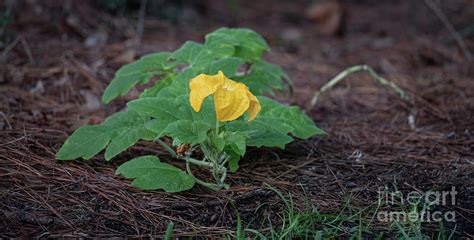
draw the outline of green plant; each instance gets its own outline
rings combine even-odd
[[[144,90],[138,99],[128,102],[126,111],[115,113],[100,124],[80,127],[67,139],[56,155],[57,160],[67,160],[79,158],[89,159],[105,149],[105,159],[110,160],[140,140],[155,141],[169,151],[172,156],[185,163],[186,171],[160,161],[157,156],[144,156],[133,159],[123,164],[117,169],[117,173],[125,177],[135,179],[131,184],[142,189],[162,189],[168,192],[175,192],[190,189],[197,183],[215,190],[228,187],[225,181],[228,171],[234,172],[239,168],[238,161],[244,155],[248,146],[257,147],[277,147],[282,148],[295,137],[305,139],[317,134],[325,134],[299,108],[284,105],[261,95],[266,94],[274,95],[274,90],[282,91],[291,83],[281,68],[262,59],[263,53],[270,50],[267,44],[259,34],[247,29],[237,29],[221,28],[205,36],[205,44],[189,41],[174,52],[164,52],[147,55],[138,60],[119,69],[102,96],[102,102],[107,103],[118,97],[126,95],[135,85],[149,83],[152,78],[160,78],[152,86]],[[191,165],[209,169],[214,181],[209,182],[196,178],[192,172]],[[177,153],[160,139],[172,138],[172,145],[178,148]],[[197,156],[203,156],[198,161]]]
[[[249,239],[362,239],[436,239],[440,240],[453,239],[456,233],[456,227],[453,229],[446,229],[441,221],[437,230],[430,233],[421,227],[422,222],[406,222],[400,221],[382,222],[378,221],[376,216],[379,211],[388,207],[383,201],[368,202],[367,206],[361,207],[357,207],[353,205],[352,195],[348,196],[336,212],[324,212],[319,210],[315,205],[311,204],[303,187],[302,206],[298,206],[296,197],[300,194],[295,195],[281,191],[271,186],[267,185],[268,188],[275,192],[285,206],[277,213],[279,225],[274,223],[270,217],[258,224],[261,229],[254,229],[250,227],[250,223],[244,228],[237,212],[237,225],[234,233],[227,234],[237,239],[245,237]],[[400,205],[392,207],[404,209],[406,206]],[[414,205],[409,206],[410,209],[418,211]],[[424,204],[423,208],[428,207]]]
[[[172,234],[174,226],[174,223],[170,222],[168,225],[164,236],[163,239],[168,240],[172,240]]]

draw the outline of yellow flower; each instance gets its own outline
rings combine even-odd
[[[217,120],[222,121],[232,121],[243,115],[245,111],[249,111],[249,121],[253,121],[262,108],[258,100],[249,90],[245,84],[236,82],[227,78],[220,70],[216,75],[212,75],[201,74],[190,80],[190,102],[193,109],[197,112],[201,110],[202,103],[207,96],[214,94],[214,102]]]

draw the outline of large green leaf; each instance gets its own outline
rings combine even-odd
[[[212,95],[208,97],[203,101],[200,112],[196,112],[191,107],[188,94],[176,97],[175,102],[176,108],[181,114],[181,119],[186,119],[191,120],[195,122],[199,121],[207,123],[208,125],[215,126],[216,124],[216,118],[214,110],[214,103]]]
[[[156,98],[146,98],[130,101],[127,105],[130,110],[134,111],[143,116],[152,117],[158,119],[162,121],[172,122],[180,119],[181,115],[180,111],[176,111],[176,107],[174,99],[168,98],[154,97]]]
[[[99,125],[87,125],[79,128],[67,139],[59,150],[56,155],[56,159],[61,160],[69,160],[78,158],[82,157],[84,159],[90,159],[104,149],[110,141],[112,137],[113,133],[109,132],[107,127]]]
[[[159,92],[165,88],[171,85],[173,81],[174,75],[169,75],[163,79],[161,79],[155,83],[155,85],[149,88],[144,90],[140,95],[140,98],[153,97],[154,97],[158,96]]]
[[[168,61],[170,54],[169,52],[160,52],[162,53],[149,54],[134,62],[123,66],[116,73],[114,78],[106,89],[102,97],[103,103],[108,103],[117,97],[126,95],[137,83],[143,84],[148,82],[152,76],[158,75],[164,71],[168,71],[176,66],[176,63],[170,62]]]
[[[245,133],[247,138],[246,143],[249,146],[254,146],[259,147],[263,146],[270,147],[277,147],[284,148],[285,145],[294,139],[287,134],[291,134],[296,137],[304,139],[308,138],[314,135],[326,134],[321,129],[317,128],[312,120],[297,107],[291,107],[283,105],[265,97],[259,97],[260,104],[263,106],[261,111],[255,120],[248,122],[242,118],[226,124],[226,130]]]
[[[205,44],[206,48],[210,49],[213,53],[220,57],[229,57],[234,55],[235,51],[235,46],[239,46],[239,41],[237,40],[233,37],[229,35],[225,34],[212,33],[206,35],[206,39]]]
[[[257,60],[252,63],[249,70],[249,73],[243,76],[239,76],[234,79],[247,85],[252,93],[259,95],[266,93],[274,94],[273,89],[283,90],[285,85],[284,80],[285,78],[292,88],[292,84],[285,72],[278,66],[270,63],[263,60]]]
[[[240,58],[232,57],[227,57],[209,63],[203,66],[202,69],[202,73],[204,73],[210,75],[214,75],[218,73],[218,71],[222,71],[223,72],[225,76],[230,77],[235,76],[238,68],[244,63],[244,60]]]
[[[258,60],[253,62],[250,68],[250,71],[253,72],[262,74],[265,78],[264,82],[271,86],[280,90],[282,90],[284,86],[282,79],[289,79],[288,75],[284,72],[282,68],[277,65],[268,62],[264,60]]]
[[[191,66],[198,65],[204,65],[212,61],[218,57],[212,52],[208,49],[202,44],[191,41],[187,41],[182,45],[183,46],[172,53],[171,58],[176,60],[177,63],[184,64],[190,64]]]
[[[259,97],[259,100],[262,106],[262,109],[259,117],[263,120],[270,119],[276,119],[281,122],[293,128],[290,132],[296,137],[303,139],[306,139],[314,135],[321,135],[326,134],[324,131],[317,127],[311,118],[310,118],[296,106],[289,106],[281,104],[273,100],[269,99],[265,97]]]
[[[172,98],[159,97],[138,99],[130,102],[128,104],[129,109],[145,117],[153,117],[153,119],[146,124],[146,128],[160,136],[170,136],[174,138],[177,138],[179,143],[197,143],[204,140],[205,134],[212,126],[215,126],[215,117],[214,110],[211,98],[206,99],[203,104],[200,112],[195,112],[191,107],[189,101],[189,95],[183,95],[178,97]]]
[[[172,82],[169,87],[165,88],[164,91],[160,91],[157,96],[158,97],[169,98],[175,98],[182,95],[189,94],[189,81],[200,73],[200,72],[191,67],[188,67],[177,74],[172,81]]]
[[[154,133],[148,130],[143,127],[134,127],[130,128],[126,128],[116,133],[116,134],[108,146],[105,152],[105,159],[110,160],[117,155],[130,147],[134,145],[141,139],[148,140],[152,140],[156,137]]]
[[[102,125],[107,126],[109,131],[113,133],[112,138],[110,143],[107,147],[105,154],[105,159],[109,160],[127,149],[132,146],[141,139],[146,140],[153,140],[157,135],[150,131],[145,128],[145,123],[149,122],[149,118],[140,116],[140,115],[133,111],[125,111],[116,113],[109,117]]]
[[[213,126],[215,125],[215,117],[213,101],[212,97],[205,98],[200,111],[196,112],[191,108],[188,94],[175,97],[173,98],[161,97],[142,99],[140,99],[129,102],[128,106],[133,110],[144,116],[148,116],[165,121],[172,122],[178,120],[191,120],[195,122],[201,121]],[[162,91],[166,92],[167,90]]]
[[[281,127],[289,131],[288,126],[281,124],[277,121],[270,122],[265,120],[261,121],[258,117],[254,120],[248,123],[246,120],[240,119],[236,121],[230,122],[225,126],[229,131],[240,132],[246,135],[246,145],[248,146],[263,147],[261,146],[270,147],[278,147],[283,149],[285,145],[294,139],[286,134],[289,132],[282,131]]]
[[[102,102],[106,103],[106,104],[110,102],[117,97],[126,95],[135,85],[139,83],[142,84],[147,83],[154,73],[148,72],[135,72],[134,74],[124,75],[115,75],[115,76],[104,92],[102,96]]]
[[[134,179],[132,185],[140,189],[151,190],[163,189],[167,192],[178,192],[190,189],[195,185],[195,178],[183,171],[171,165],[160,162],[158,157],[149,155],[135,158],[123,164],[117,168],[116,173],[128,178]]]
[[[271,94],[272,96],[276,95],[274,93],[274,88],[265,80],[267,79],[265,75],[261,73],[257,72],[251,72],[243,76],[240,76],[234,77],[234,81],[241,82],[248,86],[250,91],[255,95],[261,95],[267,93]]]
[[[273,89],[283,90],[285,86],[284,81],[285,79],[289,83],[290,87],[293,87],[292,83],[286,73],[277,65],[267,62],[263,60],[257,60],[251,65],[250,70],[250,75],[256,75],[260,79],[256,80],[262,82],[268,86]]]
[[[177,144],[187,143],[191,144],[203,142],[205,140],[207,131],[212,128],[210,125],[204,122],[200,121],[183,120],[179,120],[169,124],[163,131],[164,135],[172,137]]]
[[[254,60],[260,59],[263,53],[270,50],[268,45],[264,39],[260,35],[253,31],[249,29],[243,28],[220,28],[206,36],[206,45],[210,48],[215,48],[217,53],[221,55],[229,55],[233,52],[233,56],[237,57],[242,58],[249,61]],[[233,50],[231,46],[235,47]]]
[[[97,125],[84,126],[76,130],[65,142],[55,157],[59,160],[69,160],[78,158],[89,159],[101,151],[106,148],[105,159],[109,160],[132,146],[141,139],[146,140],[153,140],[157,135],[144,127],[149,118],[143,117],[132,111],[117,112],[105,120],[103,124]]]

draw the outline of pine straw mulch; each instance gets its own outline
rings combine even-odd
[[[124,107],[125,99],[118,100],[110,106],[97,105],[98,98],[120,64],[113,60],[130,49],[127,37],[109,40],[115,44],[87,48],[75,37],[62,40],[54,37],[66,30],[59,25],[47,25],[39,28],[29,19],[15,23],[32,52],[33,63],[20,44],[10,50],[6,64],[1,65],[0,94],[0,236],[48,237],[63,236],[162,236],[169,222],[175,223],[175,236],[199,235],[216,236],[234,230],[236,223],[236,209],[245,223],[252,221],[256,224],[268,218],[278,222],[278,214],[283,208],[282,201],[265,184],[301,197],[302,185],[310,202],[323,212],[337,212],[347,197],[351,197],[351,206],[358,208],[377,201],[377,189],[386,186],[408,191],[449,190],[454,186],[458,192],[456,206],[450,206],[457,214],[458,234],[472,237],[474,221],[474,188],[474,100],[473,65],[463,60],[462,56],[430,38],[410,35],[394,39],[390,46],[379,49],[370,44],[379,40],[368,41],[365,34],[351,33],[344,38],[318,38],[299,46],[298,53],[286,53],[280,45],[274,24],[280,24],[278,19],[257,25],[252,14],[259,14],[250,10],[241,23],[263,33],[275,50],[268,60],[281,64],[289,73],[296,85],[294,96],[290,99],[282,97],[282,101],[302,106],[329,135],[304,141],[297,140],[285,149],[251,149],[241,165],[240,171],[228,177],[232,189],[213,192],[199,186],[185,193],[171,194],[158,191],[140,191],[129,186],[129,182],[113,174],[116,166],[133,157],[148,154],[159,154],[163,161],[173,161],[157,144],[141,143],[112,162],[106,162],[99,156],[89,161],[58,162],[54,158],[55,153],[69,134],[80,125],[99,122],[109,114]],[[358,63],[367,63],[388,78],[398,83],[415,98],[415,105],[407,104],[387,89],[373,83],[367,75],[359,74],[324,96],[314,109],[308,109],[307,105],[314,91],[343,68]],[[203,34],[222,24],[217,19],[199,23],[193,28],[149,21],[144,25],[149,31],[137,56],[150,51],[174,49],[187,39],[202,40]],[[310,22],[299,25],[306,38],[313,39],[315,35]],[[363,26],[358,17],[349,15],[348,20],[355,26]],[[287,11],[297,11],[300,6],[288,3]],[[437,224],[428,224],[426,228],[436,230]],[[354,4],[353,11],[364,11]],[[377,9],[378,16],[384,14],[383,9]],[[375,12],[369,8],[367,17]],[[173,32],[164,37],[162,32]]]

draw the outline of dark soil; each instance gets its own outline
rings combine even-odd
[[[110,14],[97,9],[91,2],[75,1],[47,1],[23,3],[9,27],[16,37],[1,52],[0,87],[0,237],[113,236],[162,236],[169,222],[174,222],[176,236],[196,235],[215,236],[235,230],[237,209],[245,225],[251,222],[255,225],[268,218],[278,222],[278,213],[284,208],[281,200],[266,184],[286,193],[291,192],[301,204],[303,187],[310,202],[322,212],[336,212],[349,196],[352,208],[360,208],[377,201],[377,190],[384,187],[406,191],[450,190],[454,186],[458,192],[455,206],[448,207],[456,212],[457,236],[474,238],[474,63],[468,60],[438,17],[421,1],[342,1],[345,13],[345,25],[340,36],[322,36],[316,24],[304,18],[303,13],[309,3],[302,1],[238,1],[238,8],[233,10],[223,1],[207,1],[197,6],[186,6],[183,15],[175,21],[152,16],[145,18],[143,39],[138,48],[134,48],[136,13]],[[124,107],[127,100],[137,96],[138,91],[107,106],[99,104],[100,96],[116,70],[127,61],[127,54],[138,56],[151,52],[176,49],[186,40],[202,41],[205,34],[221,26],[248,27],[262,34],[273,48],[267,59],[282,66],[296,84],[292,98],[280,97],[281,101],[301,106],[328,135],[294,142],[284,149],[252,149],[243,160],[239,172],[229,176],[230,189],[216,192],[198,186],[184,193],[171,194],[160,191],[140,191],[130,186],[128,181],[113,174],[116,166],[133,157],[148,154],[159,154],[164,161],[173,160],[157,144],[141,143],[112,162],[106,162],[99,156],[90,161],[56,162],[54,155],[68,135],[83,124],[99,122],[110,114]],[[414,100],[414,104],[406,103],[390,90],[372,81],[369,75],[361,73],[352,76],[331,91],[324,94],[316,107],[309,109],[309,101],[316,90],[345,68],[357,64],[368,64],[384,77],[398,83]],[[451,22],[460,32],[467,47],[474,50],[474,34],[466,30],[473,25],[474,7],[472,1],[453,0],[440,6]],[[290,40],[282,34],[289,29],[302,35]],[[426,230],[436,232],[436,224],[425,224]]]

